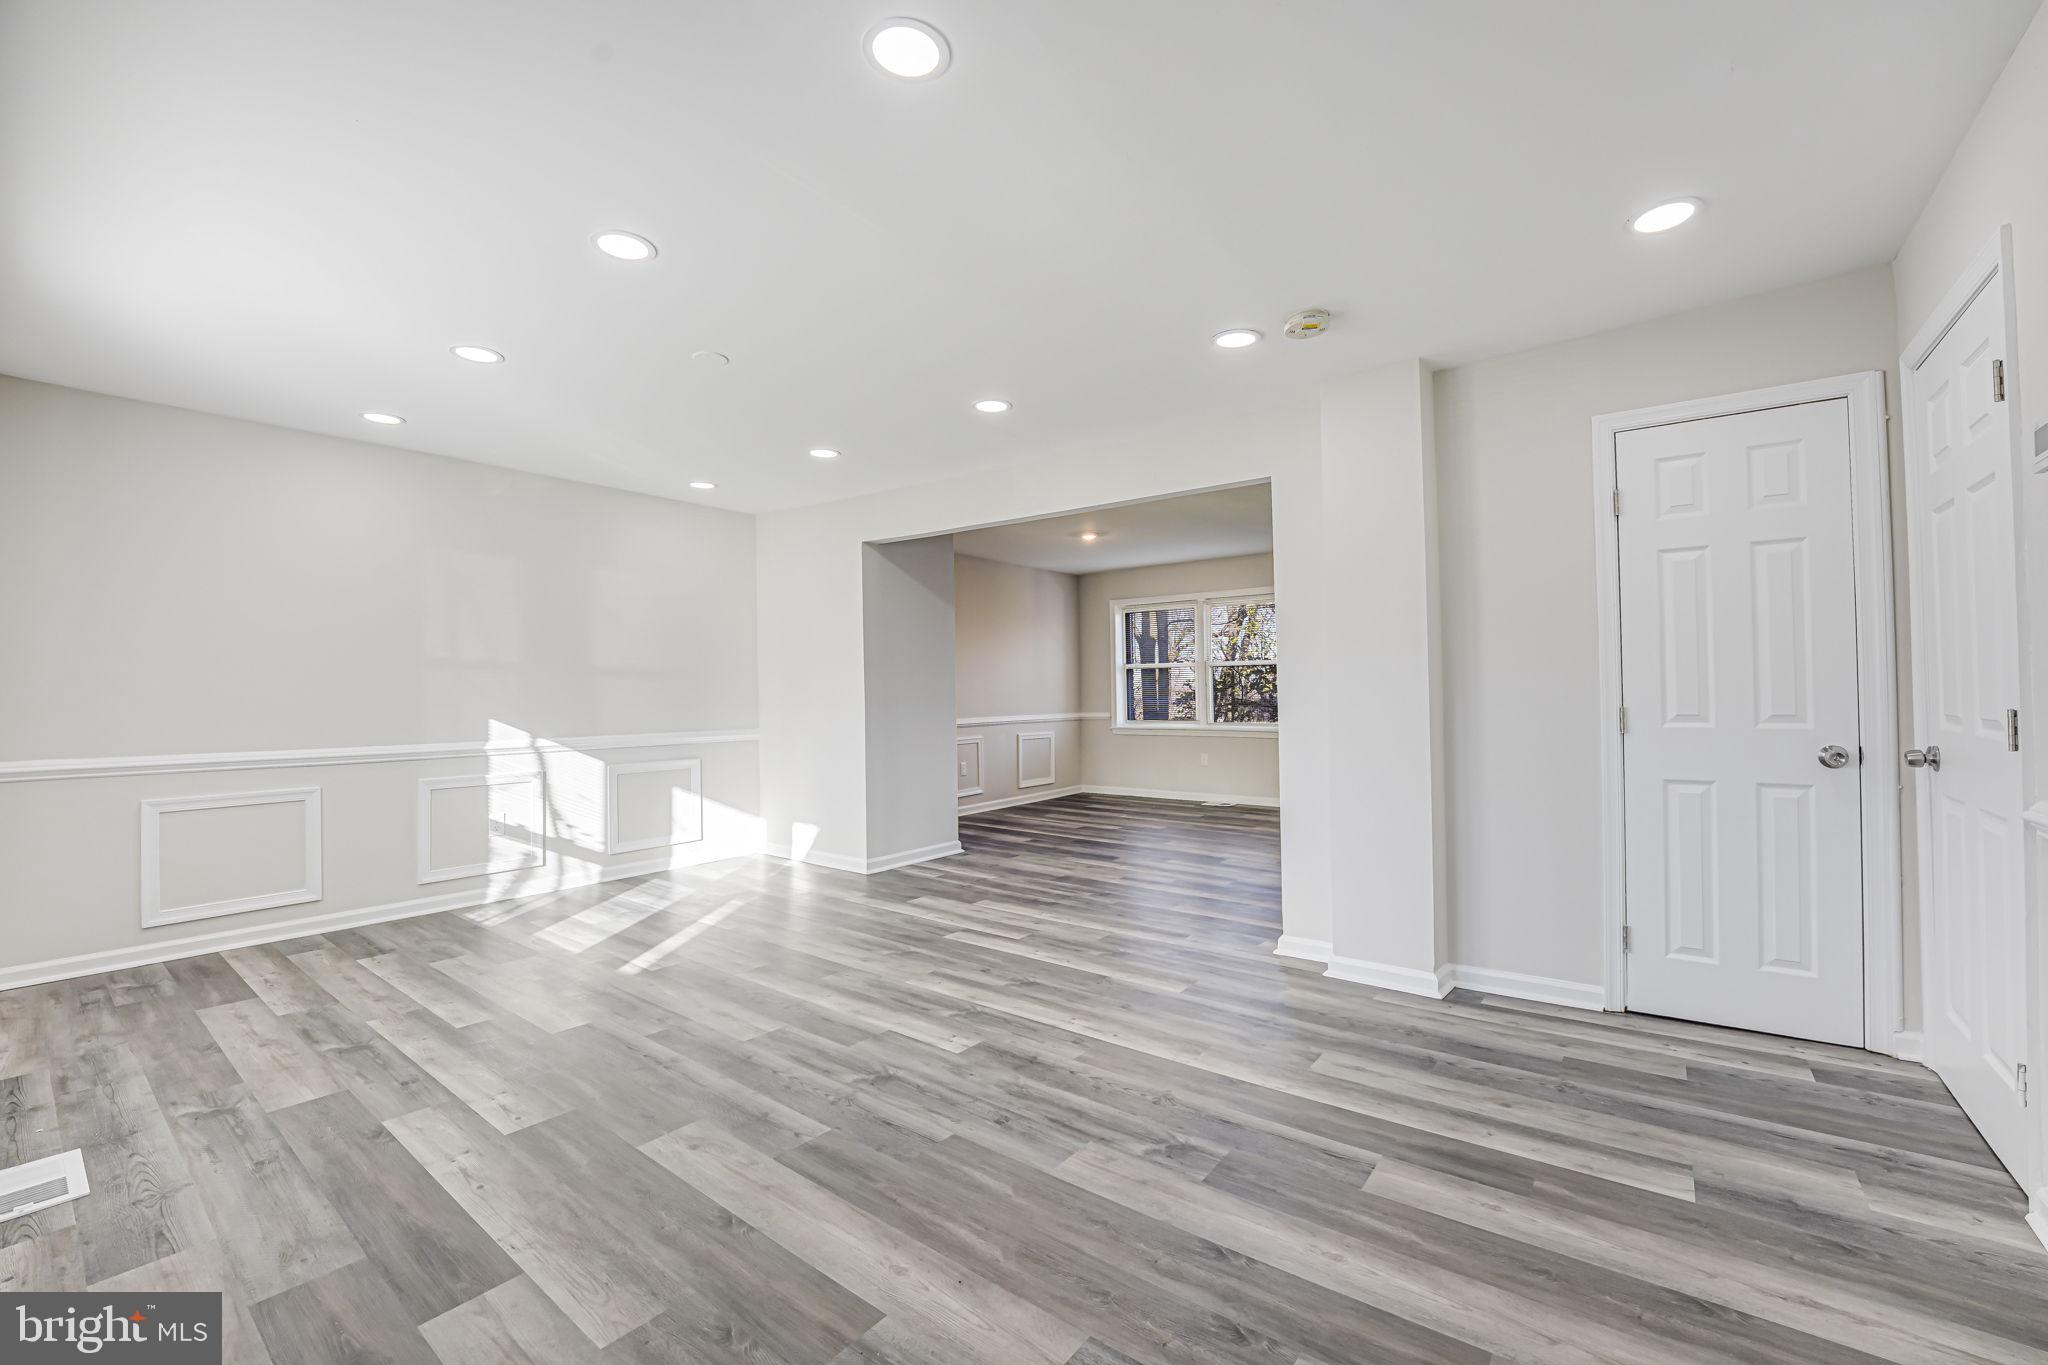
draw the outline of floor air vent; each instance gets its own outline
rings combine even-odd
[[[21,1217],[87,1195],[89,1188],[80,1150],[74,1150],[0,1171],[0,1221]]]

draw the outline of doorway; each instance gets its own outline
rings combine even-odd
[[[1891,578],[1881,374],[1872,373],[1607,416],[1596,421],[1606,762],[1603,771],[1608,1006],[1889,1052],[1896,1046],[1900,946]]]

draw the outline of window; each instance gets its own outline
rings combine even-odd
[[[1183,599],[1114,603],[1118,648],[1118,725],[1126,727],[1272,729],[1278,722],[1277,604],[1270,589],[1255,589]]]

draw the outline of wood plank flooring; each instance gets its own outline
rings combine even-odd
[[[681,1361],[854,1365],[1332,1365],[1506,1361],[2048,1361],[2048,1257],[2023,1225],[2021,1196],[1930,1072],[1863,1053],[1642,1017],[1605,1016],[1462,993],[1439,1003],[1324,979],[1313,965],[1278,959],[1278,815],[1269,811],[1078,797],[963,820],[964,856],[867,878],[754,859],[0,994],[0,1166],[83,1146],[92,1196],[0,1227],[0,1288],[223,1288],[232,1362],[535,1365]]]

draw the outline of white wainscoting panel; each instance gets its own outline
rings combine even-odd
[[[140,802],[140,919],[145,928],[316,901],[321,898],[321,789],[316,786],[255,792],[147,799]]]
[[[607,852],[616,855],[698,842],[704,835],[701,761],[693,757],[607,764],[606,789]]]
[[[956,796],[961,798],[983,794],[983,745],[981,736],[956,739]]]
[[[1017,761],[1017,787],[1021,789],[1052,785],[1055,781],[1055,733],[1048,731],[1018,732],[1016,739]]]
[[[542,866],[546,859],[544,824],[545,784],[543,774],[537,771],[506,774],[474,774],[419,779],[417,818],[417,881],[423,884]],[[454,794],[481,791],[480,809],[474,808]]]

